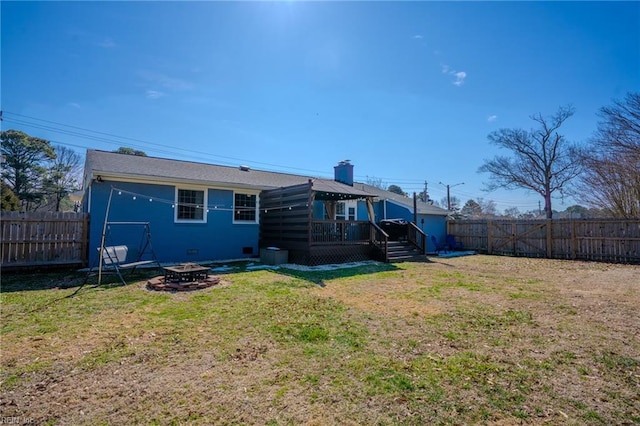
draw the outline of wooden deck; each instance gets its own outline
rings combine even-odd
[[[260,236],[260,247],[276,247],[288,250],[290,262],[311,265],[369,260],[388,261],[388,235],[375,224],[369,221],[335,220],[318,220],[313,217],[313,208],[317,195],[310,183],[265,191],[261,195]],[[418,230],[411,233],[412,227],[409,231],[409,239],[419,248],[424,246],[427,237]]]

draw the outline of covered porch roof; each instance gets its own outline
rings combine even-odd
[[[327,201],[335,201],[367,198],[368,199],[375,197],[375,195],[336,181],[321,179],[310,179],[311,189],[314,193],[314,197],[316,200]]]

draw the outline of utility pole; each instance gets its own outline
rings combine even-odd
[[[424,194],[423,198],[424,198],[423,200],[425,203],[429,203],[430,202],[430,198],[428,194],[428,183],[426,179],[424,182],[424,190],[423,194]]]
[[[441,182],[438,183],[447,187],[447,208],[450,212],[451,210],[451,203],[450,192],[450,188],[460,185],[464,184],[464,182],[457,183],[453,185],[445,184]]]

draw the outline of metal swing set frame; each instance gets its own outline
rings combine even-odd
[[[101,240],[101,246],[97,248],[99,252],[98,261],[98,269],[97,273],[98,279],[97,286],[101,285],[103,272],[115,272],[124,286],[126,282],[122,271],[130,269],[130,273],[134,273],[137,267],[154,263],[161,272],[162,267],[157,259],[151,243],[150,222],[112,222],[108,221],[109,214],[113,192],[115,188],[112,187],[109,197],[106,210]],[[142,238],[138,252],[137,258],[131,262],[127,262],[127,255],[129,251],[129,247],[125,245],[106,245],[110,232],[111,226],[143,226],[143,232]],[[94,266],[90,267],[83,283],[83,286],[92,274],[95,267],[95,262]],[[148,251],[151,259],[143,259]]]

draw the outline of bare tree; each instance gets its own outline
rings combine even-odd
[[[47,175],[44,181],[44,190],[47,200],[47,206],[54,211],[60,211],[62,201],[73,191],[77,189],[79,185],[82,168],[80,155],[73,150],[64,146],[55,146],[54,148],[56,155],[47,171]]]
[[[583,150],[581,158],[584,166],[584,170],[579,187],[579,198],[586,203],[604,210],[613,216],[627,218],[640,217],[640,92],[626,94],[625,100],[615,100],[612,106],[603,107],[599,114],[602,119],[588,149]]]
[[[504,210],[504,216],[512,218],[517,218],[521,217],[521,213],[518,208],[519,207],[509,207]]]
[[[528,131],[521,129],[501,129],[491,133],[488,138],[491,143],[512,152],[513,157],[497,156],[490,160],[486,160],[478,171],[482,173],[490,173],[490,179],[485,188],[490,191],[500,188],[509,189],[529,189],[541,195],[545,201],[546,218],[552,218],[551,198],[554,193],[558,192],[562,194],[574,178],[580,174],[581,167],[579,162],[575,161],[577,154],[577,148],[572,144],[568,143],[564,136],[557,132],[564,122],[574,114],[574,107],[568,106],[559,108],[555,114],[549,117],[544,117],[539,113],[529,117],[538,124],[538,128]]]
[[[493,217],[498,215],[498,212],[496,202],[492,200],[485,200],[482,198],[477,198],[477,202],[481,209],[483,217]]]
[[[435,203],[435,205],[444,209],[448,209],[455,213],[459,213],[461,206],[461,201],[458,197],[454,196],[448,197],[443,197],[440,201]]]
[[[381,178],[377,178],[373,176],[367,176],[366,179],[366,184],[373,186],[380,189],[386,190],[387,188],[387,184],[383,182]]]

